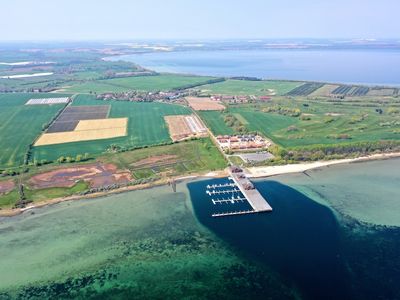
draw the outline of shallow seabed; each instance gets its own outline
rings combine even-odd
[[[177,194],[168,186],[132,192],[96,199],[62,203],[26,212],[16,217],[0,219],[0,299],[231,299],[400,299],[400,228],[396,216],[400,216],[398,183],[400,159],[337,166],[295,175],[279,176],[256,182],[256,186],[275,210],[270,213],[211,219],[211,214],[220,210],[205,193],[207,184],[227,182],[227,178],[198,181],[178,185]]]
[[[266,267],[253,261],[244,259],[228,245],[199,223],[193,215],[192,206],[185,185],[179,184],[177,193],[172,193],[171,187],[162,187],[116,195],[99,199],[63,203],[27,212],[17,217],[0,219],[0,299],[12,299],[16,298],[31,299],[90,298],[103,299],[179,299],[183,298],[192,299],[242,299],[247,297],[270,296],[279,299],[294,299],[296,290],[286,287],[277,274]]]
[[[272,180],[277,181],[290,186],[305,194],[312,199],[329,206],[343,215],[348,216],[357,220],[377,225],[396,226],[400,226],[400,158],[385,160],[353,163],[349,164],[331,166],[296,174],[292,174],[273,177]]]

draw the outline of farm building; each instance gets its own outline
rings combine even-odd
[[[259,95],[258,100],[262,102],[267,102],[271,100],[272,98],[269,96],[260,96]]]
[[[226,136],[218,135],[217,138],[218,143],[223,150],[243,151],[264,149],[268,148],[272,143],[258,135],[232,135],[234,136],[224,135]]]

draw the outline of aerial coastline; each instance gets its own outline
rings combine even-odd
[[[369,1],[267,1],[263,0],[143,1],[20,0],[2,2],[0,53],[0,299],[126,299],[317,300],[321,299],[400,300],[400,34],[399,2],[395,0]]]
[[[76,201],[80,200],[102,198],[110,195],[117,194],[139,190],[148,189],[160,186],[170,185],[173,180],[176,183],[185,183],[196,180],[227,177],[229,173],[227,170],[221,170],[219,171],[213,171],[200,174],[192,174],[175,178],[171,178],[167,181],[163,179],[154,182],[138,185],[123,187],[107,191],[93,193],[86,195],[76,195],[65,197],[50,199],[45,201],[37,202],[24,208],[0,209],[0,217],[12,217],[33,209],[68,201]],[[245,171],[249,178],[259,179],[263,179],[280,175],[296,173],[301,173],[310,170],[344,164],[359,163],[371,161],[394,159],[400,157],[400,152],[388,153],[376,154],[354,158],[323,161],[301,163],[273,166],[250,167],[245,169]]]

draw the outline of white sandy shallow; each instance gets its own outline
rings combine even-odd
[[[306,163],[294,164],[278,166],[254,167],[247,168],[246,171],[248,177],[255,178],[268,177],[278,175],[293,173],[298,173],[317,168],[333,165],[362,161],[400,157],[400,153],[390,153],[386,154],[376,154],[368,156],[351,159],[344,159],[325,161],[321,161]]]
[[[51,72],[45,72],[47,73],[43,73],[25,74],[12,75],[2,76],[0,78],[3,79],[12,79],[27,78],[32,77],[49,76],[55,74]]]
[[[45,64],[43,65],[49,64],[53,64],[56,62],[38,62],[28,61],[25,61],[21,62],[11,62],[13,63],[5,62],[0,62],[0,65],[13,66],[23,66],[34,65]]]

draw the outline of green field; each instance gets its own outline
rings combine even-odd
[[[24,193],[27,199],[34,202],[38,202],[47,200],[52,199],[70,196],[76,194],[85,190],[88,188],[88,184],[82,181],[80,181],[70,188],[64,187],[51,188],[39,189],[33,189],[25,188]],[[15,190],[4,195],[0,195],[0,208],[11,208],[18,202],[19,198],[19,193]]]
[[[109,153],[99,156],[96,161],[115,164],[118,168],[131,171],[135,179],[141,179],[150,178],[156,176],[165,178],[173,176],[178,176],[196,173],[203,173],[215,170],[220,170],[225,168],[227,164],[222,155],[209,138],[197,139],[174,144],[152,147],[117,153]],[[27,199],[35,202],[40,201],[73,195],[88,189],[88,184],[82,181],[70,188],[63,188],[59,187],[55,188],[33,189],[29,184],[29,179],[36,174],[43,172],[54,170],[54,165],[47,165],[40,167],[31,167],[29,173],[24,174],[18,178],[25,186],[24,192]],[[13,191],[0,196],[0,208],[9,208],[13,207],[20,197],[15,188]],[[151,158],[155,159],[167,155],[170,157],[163,161],[155,161],[143,167],[135,167],[134,164],[144,159]],[[66,164],[65,167],[71,167],[72,165]]]
[[[85,95],[78,95],[72,105],[111,105],[110,118],[128,117],[128,136],[124,137],[110,139],[53,145],[36,147],[34,149],[34,158],[37,160],[55,160],[61,156],[69,156],[74,157],[78,154],[88,153],[92,155],[103,153],[112,144],[122,147],[138,147],[163,143],[171,141],[167,127],[163,117],[167,115],[173,115],[190,114],[190,110],[183,106],[161,103],[147,103],[116,101],[107,101],[95,100],[95,96]]]
[[[144,76],[120,78],[101,80],[83,82],[85,83],[76,84],[66,88],[65,90],[69,92],[80,93],[87,93],[94,92],[98,94],[108,92],[121,92],[133,90],[146,91],[172,90],[190,85],[194,85],[206,83],[209,80],[213,79],[213,77],[187,76],[183,75],[163,74],[162,75],[152,76]]]
[[[281,81],[274,81],[270,80],[262,81],[236,80],[225,80],[227,81],[201,86],[200,88],[202,92],[212,94],[235,95],[256,95],[254,96],[268,95],[270,90],[274,90],[277,95],[283,95],[302,84],[301,82]]]
[[[199,111],[198,113],[205,122],[207,127],[210,128],[214,135],[229,135],[234,134],[234,133],[233,129],[227,126],[224,121],[222,112],[216,111]]]
[[[257,131],[268,137],[278,144],[284,147],[291,147],[322,144],[334,144],[365,141],[400,140],[400,113],[394,114],[389,113],[391,104],[383,105],[379,103],[368,103],[369,106],[360,106],[360,103],[343,103],[339,105],[336,103],[309,101],[305,99],[290,100],[282,98],[273,100],[270,104],[233,106],[228,109],[229,113],[242,116],[249,124],[243,124],[251,131]],[[222,112],[202,112],[200,115],[215,134],[231,134],[233,129],[225,125]],[[302,115],[295,117],[275,112],[265,112],[268,107],[278,107],[276,106],[300,110]],[[382,107],[384,113],[380,114],[375,110]]]
[[[42,131],[42,127],[48,123],[52,118],[64,105],[24,105],[30,98],[45,98],[54,97],[54,94],[10,94],[0,94],[0,167],[4,168],[17,166],[22,164],[28,147]],[[65,95],[56,95],[61,97]]]
[[[103,161],[113,163],[123,169],[130,169],[136,178],[143,178],[150,177],[157,174],[168,173],[168,176],[175,176],[192,173],[205,172],[222,169],[226,167],[226,163],[222,155],[208,137],[205,139],[187,141],[170,145],[160,146],[114,154],[107,154],[99,159]],[[159,162],[154,162],[150,165],[139,168],[135,168],[133,164],[143,159],[163,156],[165,155],[174,156],[167,160],[167,165],[165,161]]]

